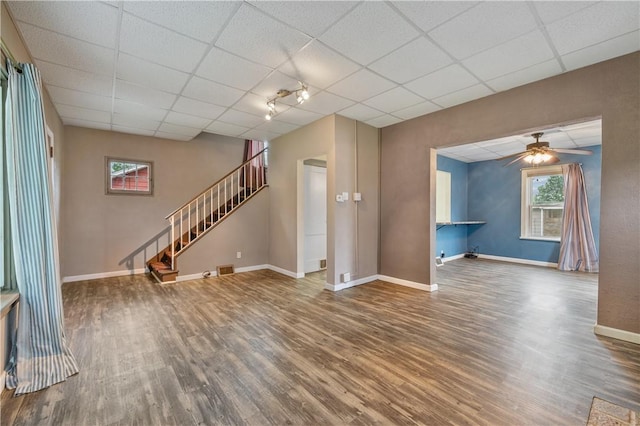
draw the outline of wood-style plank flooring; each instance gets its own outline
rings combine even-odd
[[[65,284],[63,288],[67,335],[82,371],[63,383],[36,393],[14,398],[9,390],[1,396],[1,423],[20,425],[167,425],[171,424],[292,425],[390,424],[585,425],[593,395],[640,411],[640,346],[595,335],[597,276],[481,260],[459,259],[438,269],[439,292],[429,293],[378,281],[336,293],[323,290],[324,275],[319,272],[299,281],[267,270],[161,286],[145,276],[122,277]]]

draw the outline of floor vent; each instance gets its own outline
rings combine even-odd
[[[217,266],[216,271],[217,269],[217,276],[231,275],[234,274],[234,266],[232,265],[220,265],[222,266]]]
[[[320,268],[323,269],[327,267],[326,264],[326,259],[322,259],[324,260],[320,260]]]

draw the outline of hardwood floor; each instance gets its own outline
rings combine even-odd
[[[47,390],[19,397],[6,390],[1,397],[1,423],[18,425],[153,424],[339,425],[346,424],[557,424],[585,425],[593,395],[635,410],[640,410],[640,346],[597,336],[592,332],[596,314],[597,276],[580,273],[563,273],[552,269],[461,258],[438,269],[439,292],[427,293],[378,281],[336,293],[323,290],[324,275],[318,273],[298,281],[267,270],[160,286],[144,275],[65,284],[63,288],[67,333],[82,372]]]

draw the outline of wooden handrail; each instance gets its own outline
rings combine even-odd
[[[220,184],[220,183],[239,170],[256,158],[261,155],[268,150],[268,147],[262,150],[258,153],[249,159],[244,162],[239,166],[221,178],[213,184],[201,191],[197,195],[165,217],[165,220],[167,220],[172,216],[186,207],[199,198],[203,194]]]

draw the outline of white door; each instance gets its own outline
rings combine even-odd
[[[305,253],[304,272],[307,273],[317,271],[326,267],[326,265],[321,266],[322,261],[326,262],[327,230],[326,218],[327,214],[326,181],[326,168],[309,165],[304,165],[304,222],[305,234],[304,249]]]

